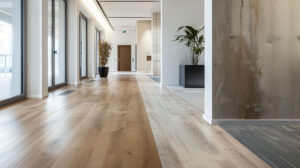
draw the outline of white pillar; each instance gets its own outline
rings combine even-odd
[[[67,42],[68,40],[67,47],[67,61],[68,59],[67,66],[67,70],[68,68],[67,74],[68,78],[67,79],[68,84],[76,84],[80,83],[79,70],[79,4],[78,0],[68,0],[67,5]]]
[[[213,71],[213,53],[212,49],[213,41],[213,32],[212,34],[213,28],[212,22],[213,17],[212,12],[212,0],[205,0],[205,89],[204,104],[205,104],[203,117],[208,123],[212,124],[213,122],[213,83],[212,79]]]
[[[95,31],[95,21],[91,19],[89,20],[88,21],[88,77],[95,77],[96,63],[95,61],[96,59],[95,49],[96,45],[95,40],[96,42],[95,36],[96,38]]]
[[[48,60],[48,1],[42,0],[44,1],[38,0],[27,0],[26,3],[27,15],[26,22],[27,27],[26,38],[27,36],[26,47],[27,50],[26,55],[26,92],[28,98],[42,98],[48,96],[48,64],[47,66]]]

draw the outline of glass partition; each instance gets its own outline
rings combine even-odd
[[[65,17],[66,19],[65,12],[65,1],[63,0],[56,0],[55,3],[55,85],[61,84],[66,82],[66,57],[65,52],[66,54],[65,45],[65,21],[66,23]]]
[[[86,78],[87,76],[87,19],[82,15],[80,15],[80,78]]]
[[[100,31],[96,30],[96,74],[98,75],[99,74],[98,69],[98,68],[100,65],[99,66],[100,59],[99,44],[101,39],[100,35]]]
[[[48,0],[48,85],[49,87],[52,86],[52,56],[53,51],[52,44],[53,29],[52,18],[52,1],[54,0]]]
[[[66,84],[66,1],[64,0],[48,0],[48,84],[49,88],[54,88]]]
[[[8,103],[8,101],[15,101],[12,99],[18,99],[18,97],[24,97],[24,89],[23,85],[24,77],[23,73],[24,71],[23,50],[22,43],[23,37],[23,20],[22,16],[23,8],[23,0],[4,0],[6,2],[0,3],[0,106]]]

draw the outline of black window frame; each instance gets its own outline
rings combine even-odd
[[[26,91],[25,86],[26,83],[25,78],[26,71],[25,62],[25,31],[26,33],[25,26],[26,28],[25,21],[25,13],[26,15],[25,6],[25,0],[21,0],[21,21],[21,58],[21,94],[16,96],[11,97],[7,99],[3,100],[0,101],[0,107],[2,107],[19,101],[25,99],[26,95]]]
[[[67,14],[68,16],[67,7],[67,0],[63,0],[65,3],[65,80],[63,83],[55,84],[55,52],[56,54],[55,47],[55,0],[52,0],[52,13],[51,11],[52,17],[52,23],[51,28],[52,26],[52,32],[51,39],[52,37],[51,46],[52,53],[51,51],[52,57],[52,85],[50,86],[48,86],[48,90],[51,91],[56,89],[67,85],[68,72],[67,63],[68,62],[67,55],[67,49],[68,51],[67,44],[67,31],[68,25]]]

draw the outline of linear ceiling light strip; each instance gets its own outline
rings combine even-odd
[[[111,27],[114,32],[115,30],[115,29],[112,25],[105,12],[102,6],[99,1],[100,0],[96,0],[98,5],[103,13],[106,19]]]

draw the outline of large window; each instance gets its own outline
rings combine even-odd
[[[63,85],[67,84],[66,83],[66,42],[65,44],[66,38],[66,4],[65,0],[48,0],[48,86],[51,88]]]
[[[80,78],[86,78],[87,76],[87,20],[85,16],[81,14],[80,17]]]
[[[24,75],[23,46],[23,17],[23,0],[5,0],[5,2],[0,2],[0,106],[24,97]]]

